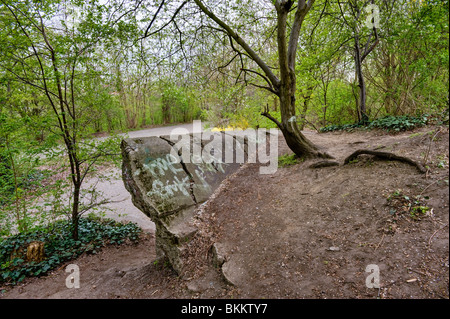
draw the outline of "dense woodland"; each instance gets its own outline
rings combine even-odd
[[[83,181],[104,161],[120,160],[119,141],[114,134],[153,126],[189,122],[200,119],[210,126],[243,128],[282,127],[291,135],[286,122],[295,122],[295,130],[310,129],[320,131],[381,125],[400,131],[431,120],[448,123],[449,58],[448,1],[422,0],[318,0],[314,1],[262,0],[183,0],[117,0],[101,1],[57,0],[35,1],[0,0],[0,237],[26,231],[34,225],[45,225],[63,215],[70,216],[72,237],[78,240],[78,220],[81,215],[92,210],[102,200],[93,189],[82,190]],[[100,143],[91,140],[98,133],[108,133],[113,137]],[[64,185],[72,190],[68,200],[63,194]],[[36,205],[36,198],[45,198],[46,205]],[[290,105],[282,108],[288,97]]]

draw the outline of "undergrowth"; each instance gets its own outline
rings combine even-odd
[[[426,205],[426,201],[430,198],[428,196],[424,196],[420,195],[412,196],[403,194],[401,190],[397,190],[391,194],[387,197],[387,201],[390,207],[390,214],[392,215],[399,216],[405,214],[415,221],[419,221],[423,216],[424,218],[429,210],[430,212],[430,207]]]
[[[134,242],[138,240],[141,230],[135,223],[121,223],[108,219],[103,219],[92,217],[79,219],[79,240],[75,241],[71,235],[71,223],[67,221],[58,221],[45,228],[18,234],[7,238],[0,241],[0,283],[15,284],[22,281],[25,277],[40,276],[55,268],[65,262],[76,258],[85,253],[95,254],[103,247],[109,244],[121,244],[128,240]],[[43,242],[45,254],[44,259],[40,262],[26,261],[26,250],[29,244],[34,241]]]
[[[397,132],[411,130],[415,128],[425,126],[428,122],[429,116],[425,114],[417,117],[407,115],[403,116],[388,116],[374,120],[370,122],[366,123],[361,122],[352,124],[336,125],[331,125],[320,128],[319,132],[326,132],[346,130],[347,131],[355,129],[381,129],[392,132]]]

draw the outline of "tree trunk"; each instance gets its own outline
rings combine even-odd
[[[69,159],[71,171],[72,184],[74,188],[72,210],[71,214],[72,228],[72,237],[74,240],[78,240],[78,221],[80,217],[79,215],[80,197],[82,181],[80,161],[78,159],[77,152],[75,146],[77,141],[73,138],[72,140],[69,136],[66,140],[66,144],[68,152]]]
[[[300,115],[300,124],[299,129],[302,130],[303,130],[306,124],[306,115],[308,108],[309,103],[311,99],[311,95],[312,93],[313,87],[308,87],[307,90],[307,94],[304,94],[303,97],[303,106]]]
[[[322,151],[302,134],[298,126],[295,114],[295,90],[286,90],[285,94],[280,96],[280,108],[282,120],[279,127],[290,149],[299,157],[312,158],[316,157],[323,158],[333,158],[333,157]]]
[[[367,97],[365,80],[362,71],[362,66],[361,53],[358,36],[355,36],[355,65],[357,78],[358,82],[359,92],[359,110],[360,122],[367,123],[369,119],[366,109],[366,97]]]
[[[78,228],[79,214],[79,210],[80,192],[81,184],[75,182],[74,187],[73,201],[72,210],[72,237],[74,240],[78,240],[79,236],[78,235]]]

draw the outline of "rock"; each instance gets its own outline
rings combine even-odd
[[[327,249],[330,251],[340,251],[340,248],[338,247],[332,247],[334,246],[330,247]]]
[[[189,282],[186,286],[188,290],[192,292],[197,293],[203,290],[198,286],[197,282]]]
[[[203,140],[192,134],[178,136],[178,139],[173,139],[169,136],[124,139],[121,144],[123,161],[122,170],[122,176],[126,189],[131,193],[133,204],[145,214],[152,219],[156,226],[156,249],[158,258],[166,258],[177,273],[182,276],[183,268],[182,252],[197,230],[193,225],[197,208],[209,198],[227,176],[240,168],[240,163],[225,163],[225,147],[222,141],[224,133],[215,133],[210,136],[216,143],[207,143],[211,140]],[[198,157],[199,150],[203,156]]]
[[[223,264],[221,268],[221,272],[226,283],[231,285],[233,286],[237,286],[245,280],[246,276],[243,269],[240,266],[240,265],[235,262],[231,259],[231,260],[227,261]]]
[[[183,166],[190,176],[192,184],[192,194],[195,199],[196,203],[201,203],[207,201],[212,194],[226,177],[239,169],[241,164],[239,162],[227,163],[225,156],[226,152],[231,150],[225,146],[226,144],[221,142],[225,141],[224,134],[220,133],[210,134],[204,137],[210,139],[206,140],[200,139],[190,134],[190,140],[185,139],[171,140],[169,136],[161,136],[161,138],[171,143],[178,153],[183,162]],[[201,158],[192,154],[195,149],[201,151]],[[191,151],[188,155],[186,150]]]
[[[159,221],[154,220],[156,227],[156,236],[155,240],[157,256],[158,258],[165,257],[170,263],[172,267],[177,273],[181,274],[183,270],[183,262],[180,257],[186,244],[187,244],[197,231],[197,229],[190,224],[193,220],[195,210],[192,206],[190,209],[184,210],[176,215],[172,215],[168,218],[157,220]]]
[[[213,265],[218,268],[220,268],[226,261],[226,257],[224,253],[222,244],[218,243],[214,243],[211,248],[212,252]]]
[[[183,208],[192,206],[196,203],[190,195],[190,177],[183,167],[171,153],[172,147],[165,141],[158,137],[150,137],[143,139],[130,139],[122,141],[122,150],[123,158],[122,175],[126,189],[131,193],[134,205],[151,218],[153,217],[157,219],[172,212]]]

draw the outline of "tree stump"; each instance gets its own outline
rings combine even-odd
[[[37,263],[38,263],[44,260],[44,253],[45,255],[44,246],[44,242],[36,241],[34,241],[29,244],[27,248],[26,259],[29,262],[33,261]]]

